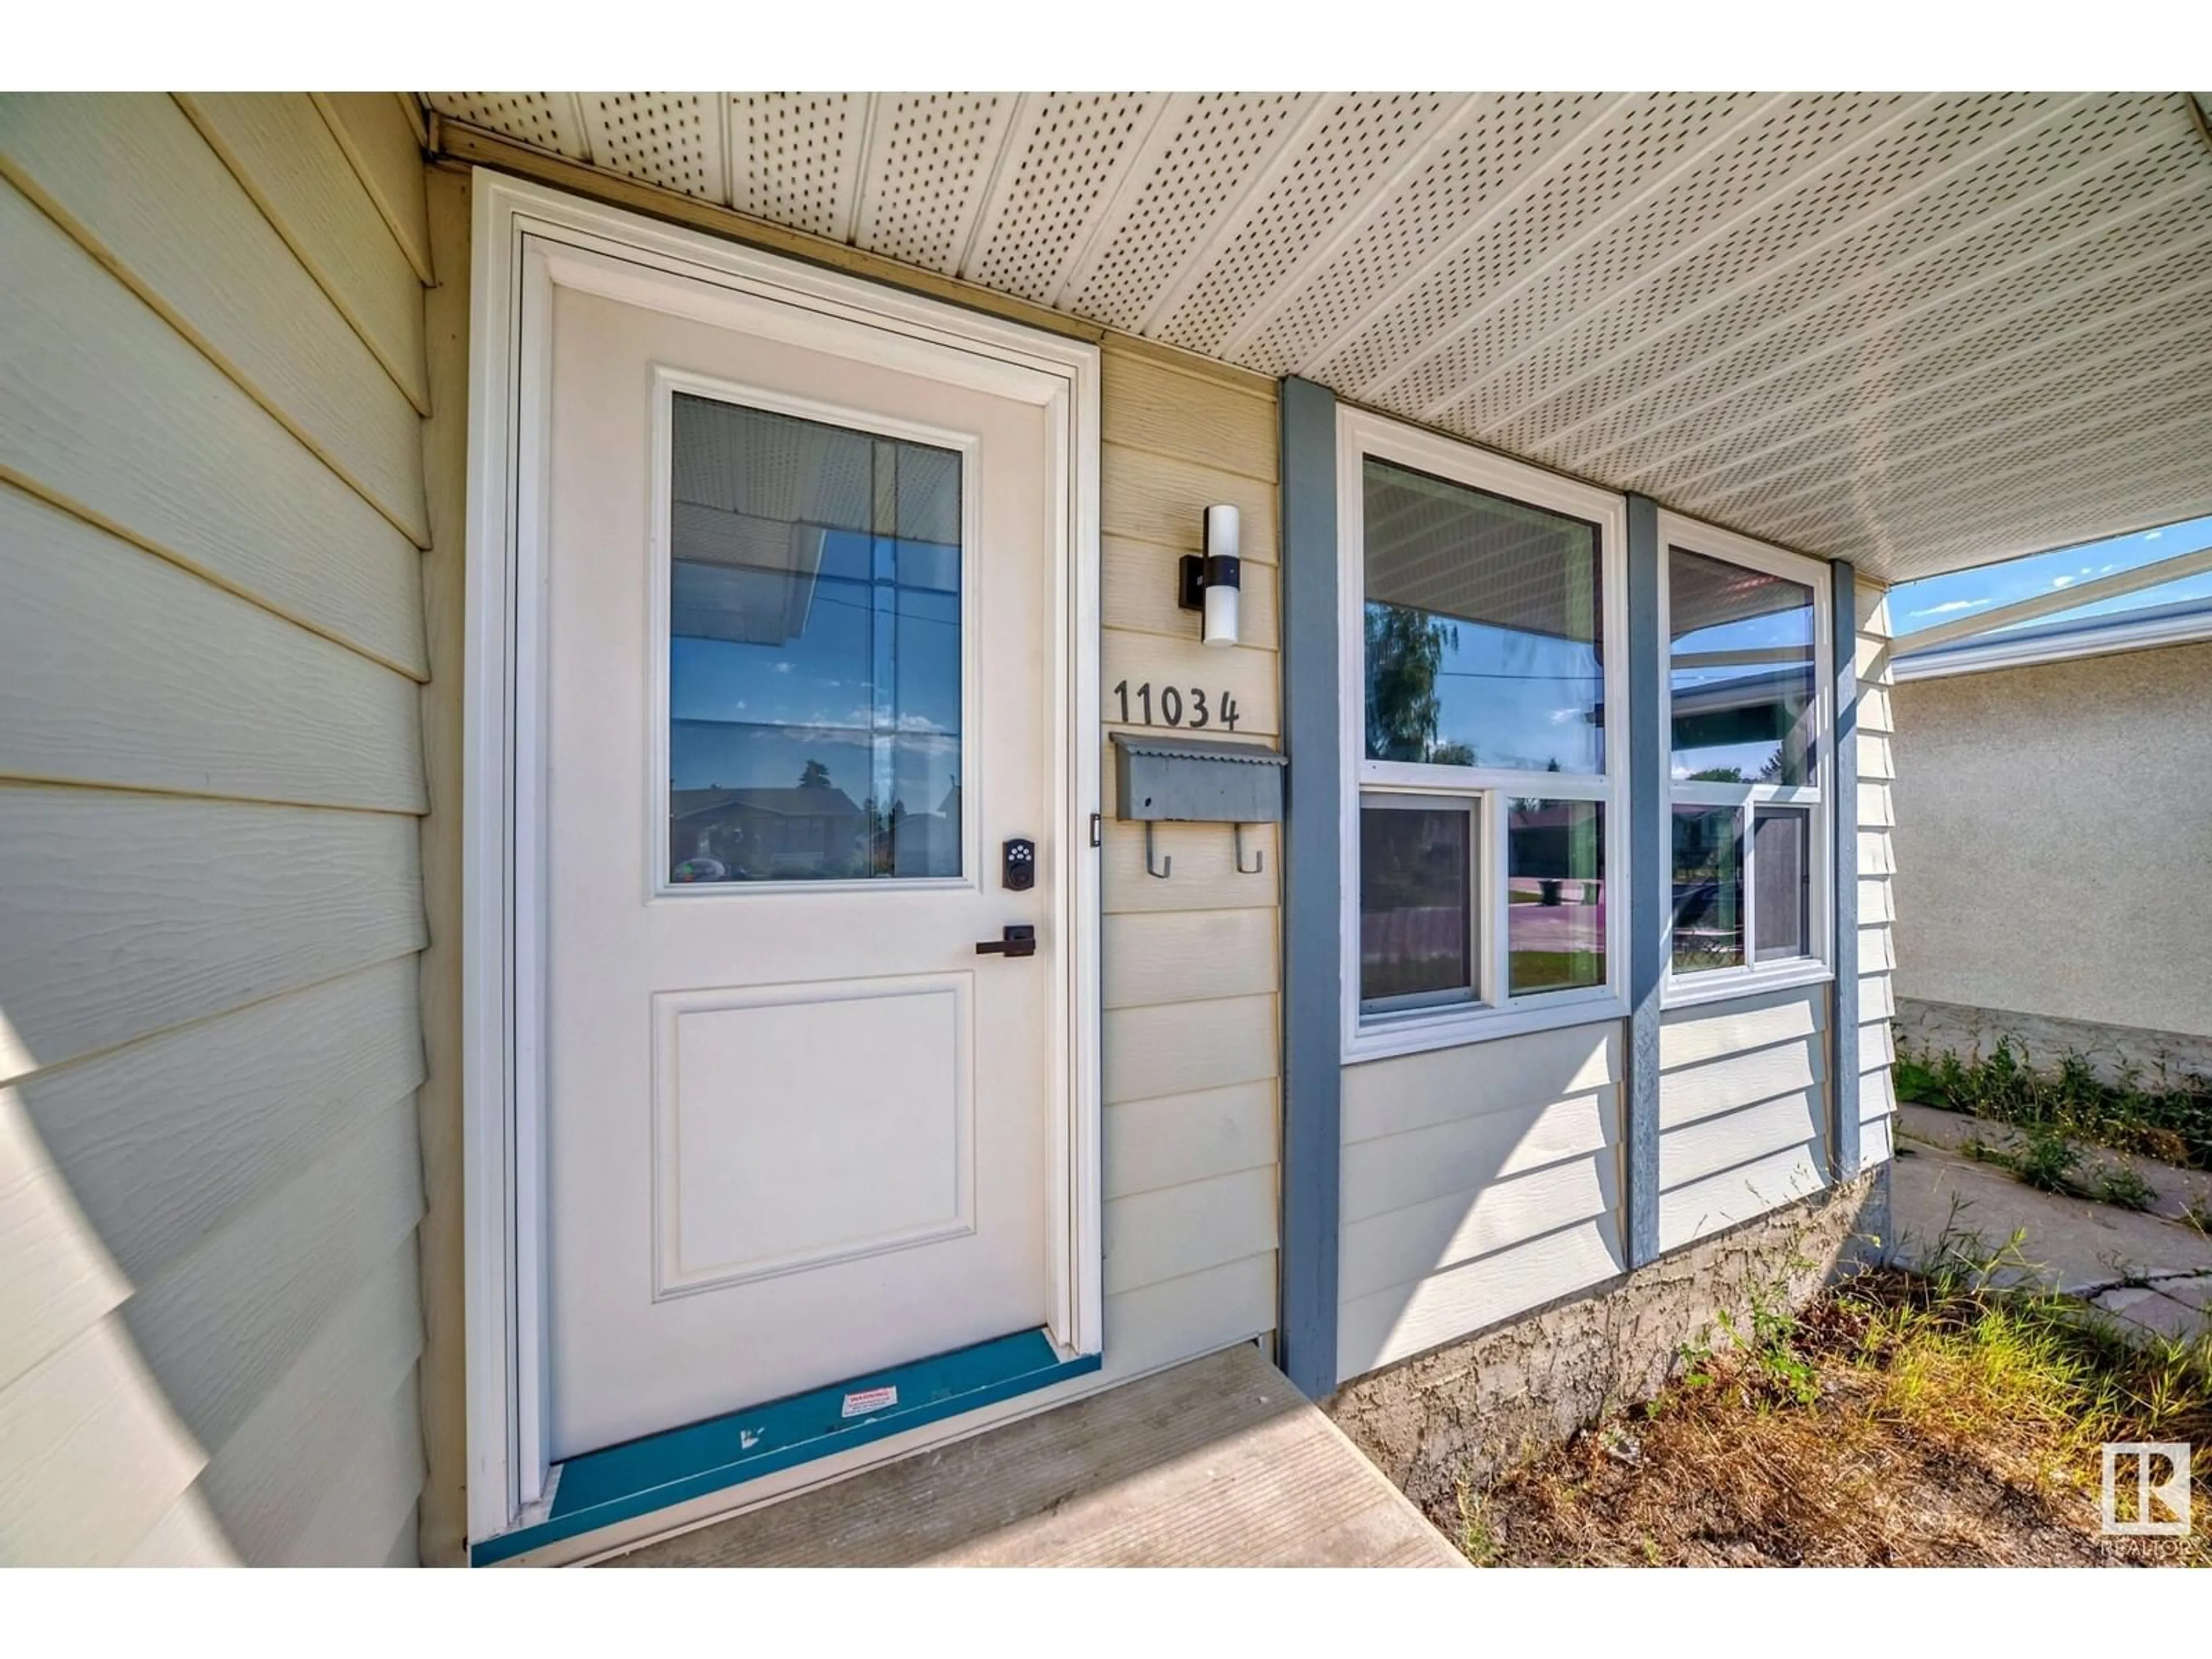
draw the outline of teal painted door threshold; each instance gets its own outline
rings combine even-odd
[[[1099,1354],[1064,1359],[1042,1331],[1031,1329],[574,1457],[561,1465],[551,1510],[543,1520],[471,1546],[471,1565],[489,1564],[901,1432],[1029,1393],[1100,1369]]]

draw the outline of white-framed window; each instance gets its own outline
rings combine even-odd
[[[1407,1053],[1625,1013],[1627,720],[1607,714],[1627,708],[1625,507],[1621,497],[1357,410],[1340,407],[1338,435],[1343,806],[1344,1053],[1347,1060]]]
[[[1667,660],[1658,689],[1670,779],[1662,836],[1668,871],[1668,939],[1663,1002],[1674,1006],[1823,980],[1831,975],[1833,716],[1829,574],[1823,563],[1670,514],[1660,514],[1660,596]]]

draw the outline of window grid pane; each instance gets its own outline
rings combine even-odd
[[[1603,591],[1599,529],[1584,521],[1369,457],[1364,462],[1365,752],[1369,759],[1597,775],[1603,771]]]
[[[1668,559],[1672,775],[1677,781],[1802,786],[1815,781],[1817,696],[1815,601],[1811,586],[1674,546]]]
[[[1516,798],[1508,812],[1508,901],[1506,920],[1509,990],[1513,995],[1601,986],[1606,982],[1606,898],[1603,805],[1595,802]]]
[[[1751,848],[1753,890],[1753,959],[1757,962],[1801,957],[1811,951],[1811,816],[1799,808],[1755,809]]]
[[[1474,1000],[1476,982],[1474,945],[1479,914],[1474,887],[1476,847],[1475,816],[1462,802],[1435,805],[1363,805],[1360,815],[1360,993],[1363,1008],[1406,1007]]]
[[[962,872],[962,462],[957,453],[680,392],[673,398],[669,640],[669,879],[675,884],[957,877]]]
[[[1677,974],[1741,965],[1744,963],[1744,882],[1741,812],[1737,807],[1675,805],[1672,809],[1671,964]]]

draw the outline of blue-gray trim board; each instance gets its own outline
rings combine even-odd
[[[1310,1398],[1325,1396],[1336,1385],[1341,1073],[1339,1024],[1342,1005],[1340,917],[1342,763],[1339,724],[1340,698],[1356,690],[1340,687],[1335,398],[1328,388],[1293,377],[1281,383],[1279,604],[1281,615],[1285,747],[1291,759],[1284,836],[1283,1168],[1281,1214],[1281,1364],[1291,1382]]]
[[[1659,538],[1657,503],[1647,496],[1626,496],[1629,705],[1627,875],[1630,908],[1628,972],[1629,1021],[1624,1112],[1627,1265],[1638,1267],[1658,1256],[1660,1054],[1662,1000],[1668,938],[1667,834],[1671,817],[1658,805],[1669,799],[1669,747],[1660,726],[1658,699],[1648,693],[1667,672],[1665,623],[1660,613],[1660,574],[1665,550]]]
[[[483,1565],[939,1420],[1029,1393],[1100,1369],[1101,1355],[1064,1359],[1041,1330],[1030,1330],[580,1455],[561,1464],[553,1504],[544,1520],[471,1545],[471,1565]]]
[[[1858,872],[1858,710],[1856,664],[1857,644],[1856,574],[1852,563],[1837,561],[1831,568],[1834,708],[1832,806],[1833,839],[1833,998],[1831,1022],[1831,1160],[1835,1181],[1854,1179],[1861,1171]]]

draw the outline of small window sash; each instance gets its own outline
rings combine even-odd
[[[1492,984],[1491,933],[1494,921],[1485,877],[1492,832],[1486,799],[1462,792],[1452,796],[1428,792],[1368,792],[1360,794],[1360,810],[1459,810],[1470,817],[1468,866],[1466,876],[1469,901],[1468,955],[1471,986],[1376,999],[1364,998],[1356,976],[1349,988],[1364,1023],[1414,1014],[1452,1013],[1484,1006],[1486,993]],[[1364,916],[1355,891],[1353,914],[1355,925]]]
[[[1662,741],[1673,747],[1671,550],[1676,548],[1806,586],[1813,596],[1815,700],[1813,778],[1804,785],[1674,780],[1664,799],[1646,807],[1662,816],[1669,891],[1673,883],[1672,809],[1675,805],[1735,806],[1742,858],[1743,962],[1741,965],[1676,971],[1670,930],[1661,998],[1668,1007],[1724,1000],[1831,979],[1833,957],[1833,836],[1852,829],[1835,824],[1828,786],[1832,775],[1835,723],[1831,582],[1826,564],[1664,511],[1659,514],[1661,647],[1656,693]],[[1800,957],[1757,961],[1756,855],[1753,833],[1754,809],[1764,805],[1802,807],[1809,810],[1808,951]]]

